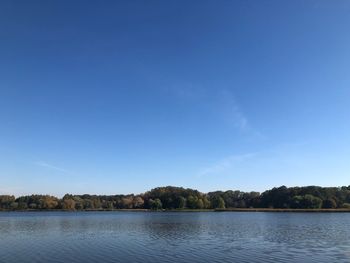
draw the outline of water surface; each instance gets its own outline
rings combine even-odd
[[[58,262],[86,263],[95,262],[328,262],[350,262],[350,213],[283,213],[205,212],[201,213],[195,212],[158,212],[81,212],[77,213],[59,212],[25,212],[23,213],[0,213],[0,262],[9,263],[27,262],[44,263]]]

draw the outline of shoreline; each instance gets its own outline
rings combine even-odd
[[[142,209],[116,209],[110,210],[106,209],[100,210],[102,209],[90,210],[54,210],[56,209],[50,210],[0,210],[0,213],[5,212],[5,213],[12,212],[18,212],[22,213],[31,212],[39,212],[37,213],[44,212],[42,213],[49,212],[59,212],[72,213],[87,212],[85,213],[92,212],[152,212],[150,213],[159,212],[175,212],[173,213],[181,212],[195,212],[199,213],[200,212],[267,212],[272,213],[270,212],[283,213],[350,213],[350,209],[345,209],[341,208],[337,209],[292,209],[286,208],[288,209],[260,208],[228,208],[226,209],[168,209],[170,210],[164,209],[160,210]]]
[[[350,213],[350,209],[345,209],[341,208],[337,209],[292,209],[288,208],[284,209],[272,208],[230,208],[226,209],[215,209],[215,212],[268,212],[295,213]]]

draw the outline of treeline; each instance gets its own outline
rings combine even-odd
[[[34,195],[17,197],[10,195],[0,195],[0,210],[67,210],[77,211],[82,210],[107,210],[130,209],[147,209],[156,210],[167,209],[171,210],[176,209],[197,209],[252,208],[292,208],[296,209],[345,208],[350,209],[350,186],[336,187],[320,187],[316,186],[300,187],[294,187],[288,188],[284,186],[269,190],[262,193],[254,192],[228,191],[218,191],[206,193],[202,193],[196,190],[169,186],[167,187],[159,187],[140,195],[75,195],[67,194],[62,198],[46,195]]]

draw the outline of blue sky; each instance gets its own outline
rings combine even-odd
[[[157,186],[172,185],[195,188],[205,192],[220,189],[234,189],[262,191],[275,186],[317,185],[337,186],[350,184],[350,30],[350,1],[245,1],[0,1],[0,194],[42,194],[87,193],[106,194],[143,192]]]

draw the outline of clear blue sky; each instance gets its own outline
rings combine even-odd
[[[202,191],[235,189],[261,191],[279,185],[295,186],[300,185],[342,186],[350,183],[350,1],[161,1],[3,1],[0,7],[0,193],[27,194],[32,193],[62,195],[66,193],[140,193],[157,186],[171,185],[196,188]]]

